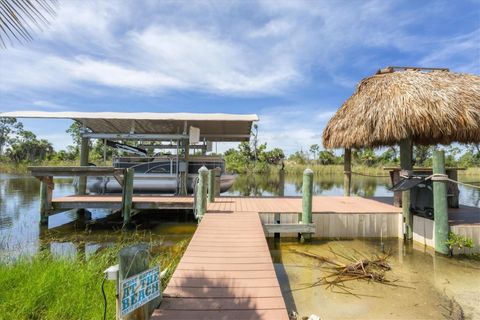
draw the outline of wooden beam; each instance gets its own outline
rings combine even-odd
[[[311,223],[307,224],[299,223],[295,224],[265,224],[263,225],[266,232],[271,233],[301,233],[312,234],[316,232],[316,228],[315,224]]]
[[[40,225],[48,225],[48,217],[52,210],[52,195],[54,187],[53,176],[46,176],[41,178],[40,193]]]
[[[208,202],[210,203],[214,203],[215,201],[215,169],[212,169],[208,171]]]
[[[189,135],[179,134],[146,134],[124,133],[92,133],[89,132],[81,134],[82,138],[93,139],[98,139],[121,140],[138,140],[159,141],[168,141],[175,140],[188,139]]]
[[[124,181],[122,197],[122,204],[123,226],[124,228],[129,225],[132,211],[132,205],[133,187],[134,173],[134,169],[130,168],[126,168],[124,176]]]
[[[446,244],[449,232],[447,199],[447,181],[433,180],[434,214],[435,251],[444,254],[448,254],[449,250]],[[435,150],[433,154],[433,173],[436,174],[445,175],[445,155],[443,150]]]
[[[404,224],[404,237],[407,239],[413,239],[413,216],[410,210],[411,201],[410,196],[410,190],[402,191],[402,208]],[[400,141],[400,165],[402,170],[412,170],[412,139],[404,139]]]
[[[351,174],[352,176],[351,169],[351,149],[349,148],[345,148],[344,155],[344,196],[350,196],[351,194]]]
[[[200,219],[202,218],[206,211],[207,205],[207,189],[208,169],[204,166],[202,166],[198,171],[198,181],[196,197],[197,208],[197,218]]]
[[[86,167],[78,166],[29,166],[28,169],[32,176],[41,178],[47,176],[91,176],[122,175],[125,169],[121,168],[92,166],[84,166]]]
[[[88,166],[89,152],[89,139],[87,138],[82,138],[81,140],[80,153],[80,166]],[[87,177],[85,176],[80,176],[79,180],[78,191],[78,195],[82,195],[86,194],[86,185]]]
[[[302,219],[301,223],[306,224],[312,224],[312,210],[313,176],[313,172],[310,168],[306,168],[303,174],[302,197]],[[302,240],[308,240],[311,238],[311,234],[302,234],[301,236]]]

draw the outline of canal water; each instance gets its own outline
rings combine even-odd
[[[315,240],[308,244],[300,244],[294,239],[268,240],[277,273],[281,283],[289,310],[296,310],[300,316],[316,314],[325,319],[480,319],[480,260],[437,256],[422,247],[414,247],[396,239],[358,239],[329,241]],[[0,174],[0,258],[34,254],[47,243],[52,253],[60,255],[71,255],[82,249],[88,254],[103,245],[114,242],[121,237],[120,222],[115,220],[100,224],[87,226],[79,223],[75,212],[60,213],[49,218],[49,230],[39,227],[39,182],[31,176]],[[391,285],[356,280],[345,283],[347,290],[335,286],[327,289],[325,285],[313,285],[329,272],[319,261],[299,254],[294,251],[311,252],[321,256],[335,258],[334,253],[352,253],[366,255],[379,254],[383,244],[383,249],[391,251],[389,261],[393,269],[385,274]],[[140,238],[169,246],[191,237],[196,227],[193,217],[184,211],[140,216],[137,222]],[[302,177],[287,176],[283,179],[278,176],[240,176],[230,191],[231,195],[255,196],[264,195],[300,195]],[[354,177],[352,187],[353,193],[362,196],[391,196],[388,178],[378,178]],[[314,193],[318,195],[343,195],[343,175],[328,175],[315,178]],[[480,190],[460,186],[460,203],[480,208]],[[71,179],[55,179],[54,197],[74,193]],[[91,218],[100,221],[107,216],[107,211],[93,210]],[[479,181],[479,176],[464,181]]]

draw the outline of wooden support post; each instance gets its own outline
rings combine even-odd
[[[80,166],[88,166],[89,152],[89,139],[87,138],[81,138],[80,153]],[[87,176],[80,176],[79,178],[78,193],[79,195],[83,195],[86,194],[86,188]]]
[[[202,166],[198,171],[198,177],[199,177],[198,181],[197,194],[196,193],[197,199],[197,214],[198,220],[202,218],[206,211],[207,205],[207,187],[208,169],[204,166]]]
[[[284,197],[285,183],[285,171],[282,167],[279,171],[279,175],[278,192],[278,196],[283,197]]]
[[[134,175],[134,168],[126,168],[124,174],[123,186],[122,199],[122,208],[123,224],[123,228],[127,227],[130,222],[132,210],[133,185]]]
[[[135,275],[148,269],[149,265],[149,253],[147,244],[139,244],[123,248],[119,253],[119,280],[121,281],[125,279]],[[150,318],[150,308],[148,303],[143,306],[137,309],[126,316],[121,319],[123,320],[146,320]]]
[[[215,171],[215,197],[219,197],[220,196],[221,186],[221,168],[218,167],[214,169]]]
[[[351,149],[349,148],[345,148],[344,155],[344,196],[350,196],[351,194],[351,174],[352,176],[351,169]]]
[[[457,184],[456,183],[448,182],[447,185],[447,194],[452,195],[447,198],[449,208],[459,208],[459,189]],[[451,169],[446,171],[447,176],[448,174],[448,178],[453,180],[458,181],[458,173],[457,169]]]
[[[448,238],[449,229],[448,218],[447,193],[447,181],[443,181],[433,180],[434,216],[435,251],[444,254],[448,254],[449,251],[446,242]],[[445,156],[444,151],[435,150],[433,154],[433,174],[438,174],[445,175]]]
[[[310,168],[306,168],[303,174],[302,197],[302,223],[307,224],[312,223],[313,219],[312,218],[312,205],[313,183],[313,172]],[[308,240],[311,238],[311,234],[302,234],[302,240]]]
[[[52,195],[54,187],[53,178],[52,176],[46,176],[41,178],[40,189],[40,225],[48,225],[48,217],[50,212],[52,208],[51,201],[52,203]]]
[[[213,169],[208,171],[208,199],[209,203],[211,203],[215,202],[215,169]]]
[[[410,206],[411,202],[410,197],[410,190],[402,191],[402,208],[404,224],[404,238],[409,240],[413,238],[413,216],[410,210]],[[404,139],[400,141],[400,165],[402,170],[412,170],[412,143],[411,139]]]

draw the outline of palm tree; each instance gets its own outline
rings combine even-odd
[[[48,25],[51,18],[55,16],[58,0],[0,0],[0,48],[7,48],[8,45],[12,45],[16,42],[23,44],[32,40],[32,32],[37,29],[42,31],[44,26]]]

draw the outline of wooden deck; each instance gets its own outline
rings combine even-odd
[[[258,212],[227,212],[207,212],[203,218],[164,293],[164,299],[159,309],[154,311],[152,319],[197,319],[259,319],[288,320],[288,315],[273,265]],[[224,206],[221,202],[217,206]]]
[[[55,211],[84,208],[120,209],[122,204],[122,195],[74,195],[72,196],[66,196],[52,199],[52,205]],[[133,209],[143,210],[148,209],[193,209],[193,197],[162,196],[152,196],[148,195],[142,196],[141,195],[135,196],[135,194],[132,198]]]
[[[302,202],[302,197],[217,197],[214,203],[208,204],[208,212],[246,212],[269,213],[297,213],[301,212]],[[389,204],[370,199],[359,197],[327,196],[313,196],[312,209],[313,213],[398,213],[402,210]],[[55,198],[51,201],[53,206],[56,210],[63,210],[81,208],[107,208],[120,209],[122,199],[121,195],[78,195]],[[189,209],[193,208],[193,197],[164,196],[142,195],[134,195],[132,199],[134,209]]]

